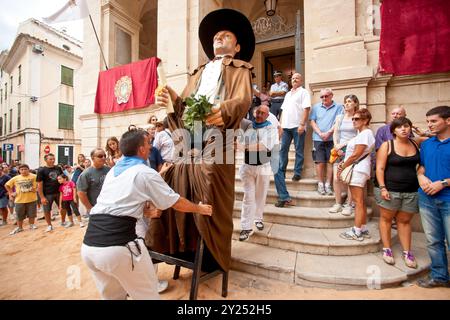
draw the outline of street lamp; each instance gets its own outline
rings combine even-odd
[[[273,16],[276,12],[277,0],[265,0],[264,3],[266,8],[266,12],[267,16]]]

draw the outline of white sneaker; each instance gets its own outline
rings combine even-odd
[[[14,235],[18,233],[23,231],[23,229],[19,227],[16,227],[16,228],[8,234],[13,235]]]
[[[49,232],[53,231],[53,226],[52,225],[48,225],[45,231],[45,232]]]
[[[330,213],[338,213],[342,211],[343,209],[342,205],[338,203],[336,203],[327,211]]]
[[[81,228],[85,227],[85,223],[82,221],[79,223],[80,227]]]
[[[30,226],[30,230],[36,230],[38,228],[35,224],[31,224]]]
[[[326,194],[324,184],[319,182],[318,185],[318,190],[317,190],[320,195],[324,195]]]
[[[0,226],[4,226],[7,225],[7,221],[2,221],[0,224]]]
[[[165,291],[166,289],[167,291],[168,285],[168,281],[164,280],[158,280],[158,293],[161,293]]]
[[[328,195],[333,195],[334,193],[330,184],[326,183],[325,186],[325,193]]]
[[[342,208],[341,214],[345,216],[351,216],[353,212],[353,208],[347,204],[344,204]]]
[[[74,226],[74,223],[70,222],[66,222],[64,226],[65,228],[69,228]]]

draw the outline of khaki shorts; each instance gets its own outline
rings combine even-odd
[[[367,182],[370,178],[369,176],[363,173],[357,172],[358,171],[353,171],[353,172],[349,186],[354,186],[363,188],[366,186]]]
[[[384,200],[381,196],[381,190],[376,187],[374,191],[375,198],[377,205],[388,210],[398,212],[419,213],[418,200],[418,192],[399,192],[389,191],[390,196],[391,200],[390,201]]]
[[[15,206],[15,210],[16,216],[19,221],[23,221],[26,217],[31,218],[35,218],[37,209],[36,210],[37,204],[36,200],[35,202],[25,203],[16,203]]]

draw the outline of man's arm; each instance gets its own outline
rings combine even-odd
[[[309,117],[310,112],[310,108],[307,108],[303,109],[303,114],[300,124],[299,122],[298,132],[299,134],[303,134],[305,132],[306,128],[306,124]]]
[[[84,205],[88,212],[92,209],[93,206],[92,205],[89,200],[87,196],[87,193],[83,191],[79,191],[77,192],[80,202]]]
[[[43,193],[43,181],[39,181],[38,184],[38,193],[41,200],[41,202],[43,205],[47,205],[48,202]]]
[[[440,180],[433,182],[427,177],[425,175],[425,167],[420,165],[417,171],[417,176],[419,183],[420,186],[424,192],[428,195],[435,195],[446,187],[442,182],[442,180]],[[445,178],[447,179],[442,179],[448,182],[446,184],[450,183],[450,178]]]

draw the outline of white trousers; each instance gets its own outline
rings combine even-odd
[[[244,191],[244,195],[241,213],[241,226],[242,230],[252,230],[254,222],[261,221],[263,220],[263,212],[270,181],[270,177],[272,174],[270,163],[266,163],[266,164],[255,166],[244,164],[240,167],[239,173],[243,183]]]
[[[93,247],[83,244],[81,248],[81,256],[91,272],[103,300],[126,300],[128,295],[134,300],[160,300],[157,287],[158,282],[150,256],[143,240],[139,239],[138,242],[142,253],[137,257],[133,255],[133,259],[134,269],[132,270],[131,254],[127,247],[122,246],[100,247]],[[139,254],[134,241],[127,243],[134,253]]]

